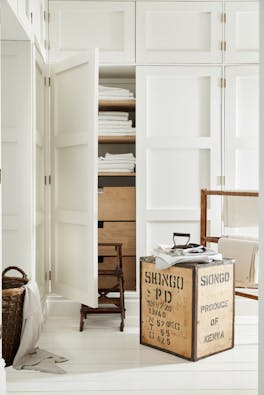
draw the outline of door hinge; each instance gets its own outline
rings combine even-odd
[[[44,179],[44,184],[47,185],[51,185],[51,175],[47,176],[45,174]]]
[[[221,49],[222,51],[226,51],[227,45],[226,41],[221,41]]]
[[[48,275],[49,273],[48,279],[51,280],[52,274],[51,270],[49,270]]]
[[[221,88],[226,88],[226,79],[225,78],[221,78],[221,83],[220,81]]]
[[[33,23],[33,12],[30,12],[30,21],[32,25]]]
[[[48,77],[48,86],[51,87],[51,77]]]
[[[217,176],[217,185],[220,186],[225,186],[225,176]]]
[[[49,23],[50,19],[50,13],[46,11],[43,11],[43,17],[44,21]]]
[[[48,176],[48,182],[50,186],[51,184],[51,175]]]
[[[221,17],[221,21],[222,23],[226,23],[226,15],[227,17],[226,13],[222,13]]]

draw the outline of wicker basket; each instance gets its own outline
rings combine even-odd
[[[25,291],[23,285],[27,283],[28,279],[23,270],[15,266],[11,266],[2,271],[2,324],[3,328],[2,337],[2,351],[6,366],[12,365],[14,358],[19,347],[23,316],[23,306]],[[6,273],[11,270],[16,270],[22,274],[22,277],[7,277]]]

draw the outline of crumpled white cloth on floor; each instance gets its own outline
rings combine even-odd
[[[23,309],[23,321],[20,341],[20,345],[13,362],[13,368],[18,370],[23,369],[37,370],[45,372],[56,373],[64,373],[64,371],[56,366],[54,362],[63,362],[67,359],[55,355],[43,350],[36,348],[36,346],[40,336],[43,322],[43,317],[39,292],[37,283],[31,280],[24,286],[25,290],[25,295]]]
[[[49,373],[58,374],[63,374],[67,372],[55,364],[68,361],[66,358],[56,355],[44,350],[40,349],[37,346],[33,351],[27,354],[20,358],[19,362],[13,367],[18,370],[23,369],[28,370],[32,370]]]

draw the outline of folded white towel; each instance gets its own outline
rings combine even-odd
[[[130,90],[125,88],[115,87],[99,85],[99,92],[103,91],[107,92],[111,91],[109,92],[116,92],[118,91],[128,93],[130,92]]]
[[[99,94],[99,100],[107,100],[111,101],[115,100],[119,101],[118,100],[122,101],[123,99],[124,101],[127,100],[134,99],[134,95],[132,94],[128,96],[117,95],[119,96],[111,95]]]
[[[224,196],[223,212],[222,216],[224,224],[227,227],[233,228],[246,227],[257,227],[259,222],[258,207],[258,197],[244,197],[228,196]]]
[[[101,112],[99,112],[99,117],[98,115],[99,121],[113,121],[117,120],[128,121],[129,119],[129,114],[127,113],[122,113],[116,112],[113,114],[109,114]]]
[[[245,240],[245,238],[240,238],[223,237],[219,239],[218,247],[218,251],[222,254],[224,258],[230,258],[235,259],[235,278],[236,286],[243,287],[256,288],[258,285],[258,257],[259,243],[254,240]]]
[[[118,130],[112,129],[100,129],[98,135],[99,133],[99,136],[103,135],[107,135],[111,136],[111,135],[115,136],[115,135],[119,136],[126,135],[135,135],[136,133],[135,127],[130,129],[116,129]]]
[[[130,159],[128,158],[132,159],[135,159],[134,155],[133,154],[133,153],[116,154],[112,154],[107,152],[105,155],[105,158],[109,160],[114,159],[114,160],[117,159]]]
[[[128,119],[129,115],[129,113],[128,112],[120,111],[99,111],[99,118],[100,116],[105,117],[109,117],[110,119],[114,117],[121,117],[127,119]]]

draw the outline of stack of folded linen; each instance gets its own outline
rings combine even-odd
[[[132,121],[128,119],[129,117],[129,112],[101,111],[99,114],[99,119],[98,123],[99,131],[99,135],[107,135],[111,136],[120,135],[135,135],[135,128],[132,127]]]
[[[127,100],[132,99],[134,98],[134,94],[127,89],[124,88],[110,87],[99,85],[99,100]]]
[[[98,168],[99,172],[134,172],[135,167],[136,159],[132,153],[122,154],[113,154],[107,153],[106,152],[105,157],[102,157],[98,158]]]

